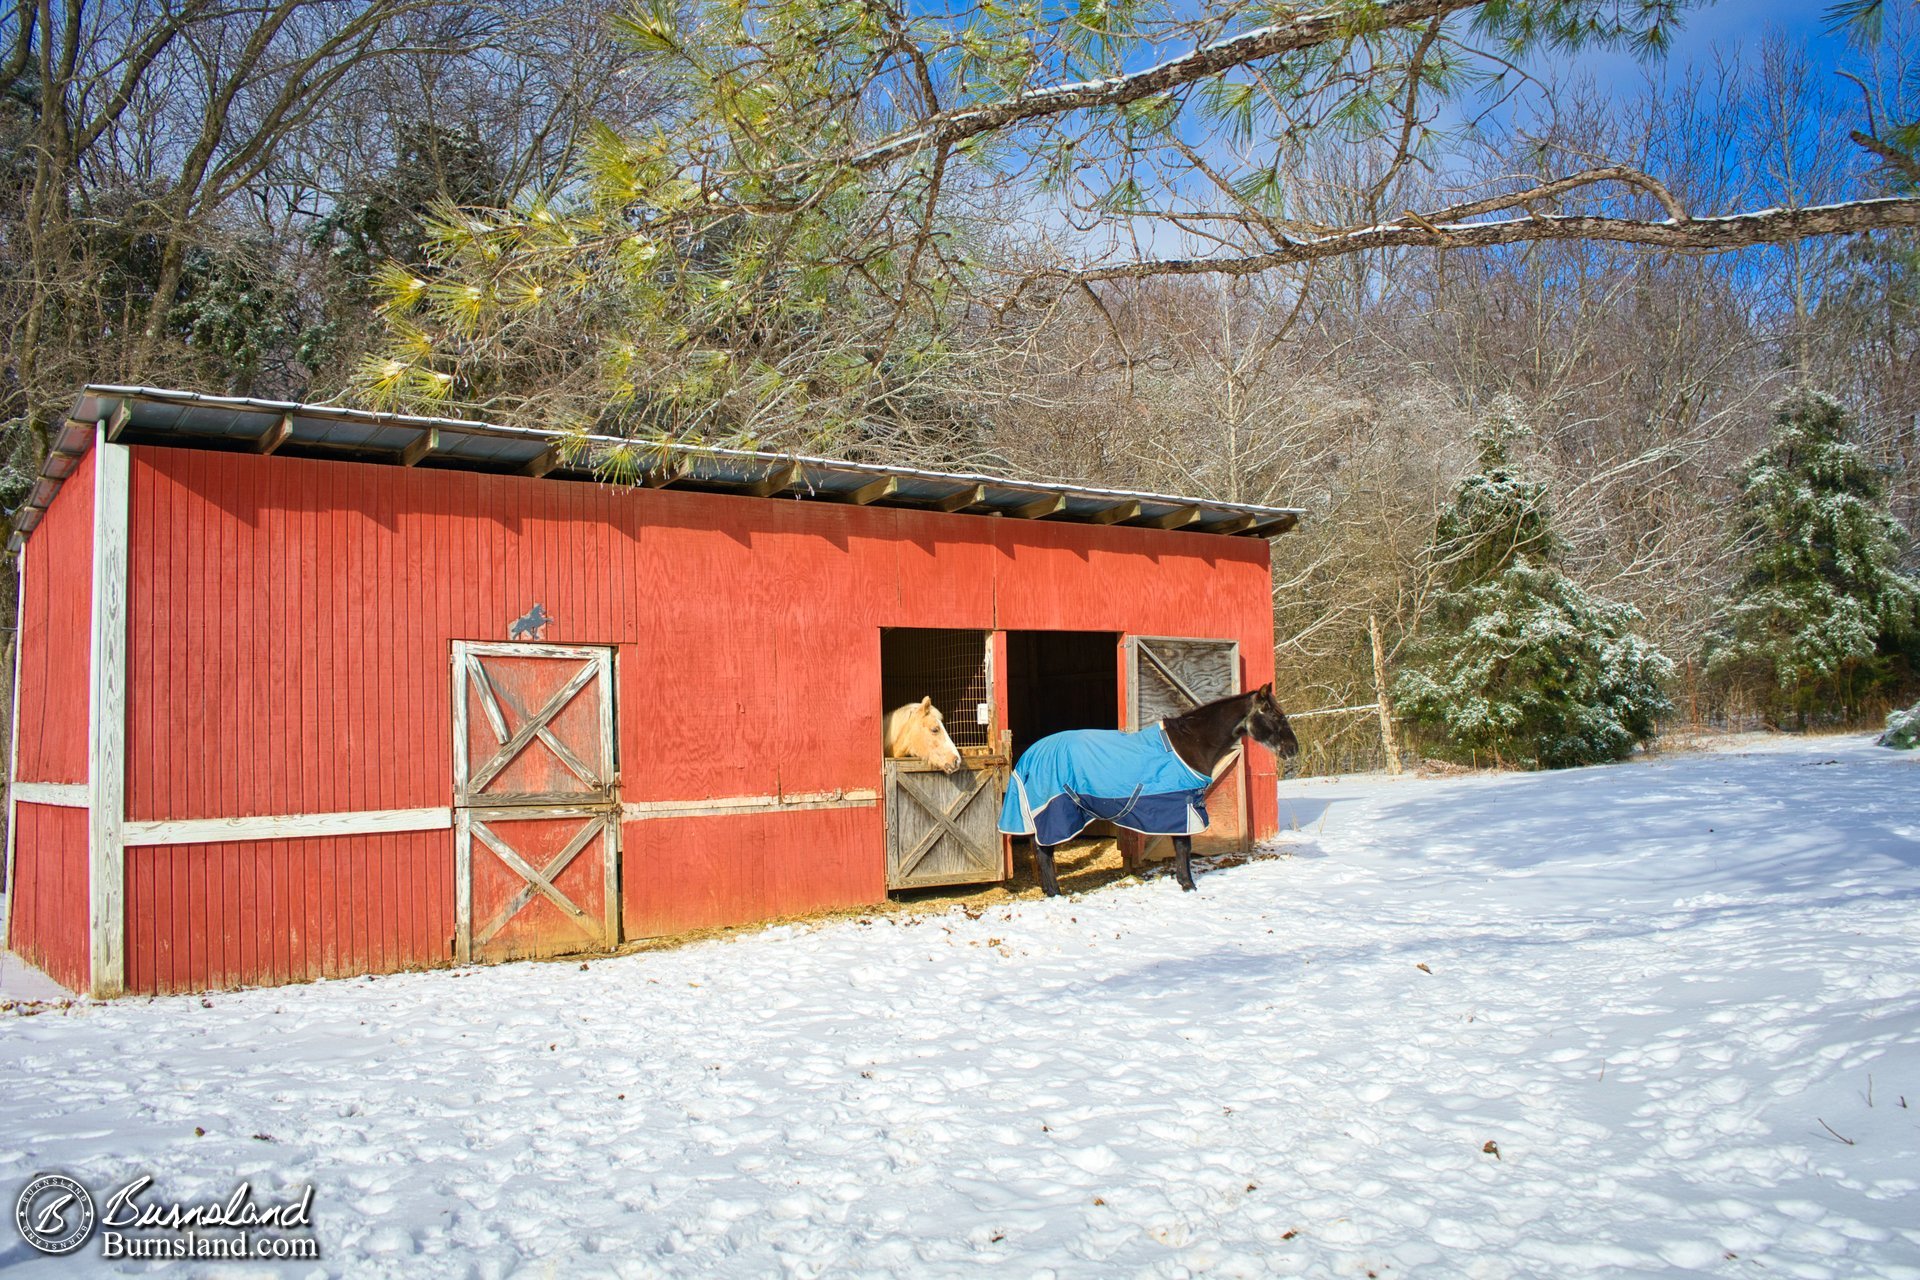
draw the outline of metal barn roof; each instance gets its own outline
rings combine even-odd
[[[96,424],[104,423],[108,439],[129,443],[244,451],[583,480],[594,479],[590,462],[565,458],[562,433],[539,429],[151,388],[93,385],[81,392],[43,466],[39,481],[16,514],[10,549],[17,550],[94,440]],[[644,444],[637,484],[794,499],[883,505],[969,514],[1259,537],[1281,535],[1298,524],[1301,510],[1077,485],[735,449]],[[591,444],[633,443],[595,436]]]

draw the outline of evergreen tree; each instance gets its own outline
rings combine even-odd
[[[1507,440],[1516,432],[1510,422],[1498,420],[1482,434],[1481,471],[1465,479],[1437,523],[1432,552],[1443,573],[1433,613],[1393,691],[1402,716],[1421,730],[1424,750],[1445,759],[1482,759],[1526,767],[1566,767],[1622,758],[1654,735],[1657,719],[1671,708],[1664,689],[1673,665],[1634,633],[1641,617],[1632,607],[1593,596],[1561,570],[1565,544],[1553,531],[1547,485],[1521,477],[1508,459]]]
[[[1920,582],[1898,567],[1908,534],[1886,509],[1884,482],[1852,442],[1849,417],[1832,398],[1804,388],[1789,394],[1776,408],[1776,429],[1767,447],[1747,462],[1739,478],[1741,493],[1738,538],[1745,565],[1732,597],[1727,625],[1709,646],[1709,673],[1724,683],[1745,689],[1773,714],[1793,713],[1803,724],[1809,716],[1835,712],[1857,719],[1866,698],[1910,688],[1920,667]]]

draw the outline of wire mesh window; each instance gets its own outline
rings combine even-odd
[[[989,632],[969,630],[890,628],[882,631],[882,711],[931,696],[935,707],[943,713],[950,738],[961,749],[990,747],[992,696],[989,681]]]

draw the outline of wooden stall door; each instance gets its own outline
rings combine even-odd
[[[971,760],[950,775],[916,760],[886,760],[884,797],[887,828],[887,882],[889,890],[999,881],[1004,878],[1004,852],[997,825],[1006,783],[1005,765],[999,760]]]
[[[1126,640],[1128,728],[1134,730],[1180,714],[1202,704],[1240,691],[1240,657],[1237,641],[1131,636]],[[1245,744],[1239,744],[1221,765],[1206,796],[1210,823],[1207,832],[1194,838],[1195,849],[1216,852],[1249,849],[1251,826],[1246,762],[1242,758]],[[1154,853],[1165,856],[1157,844]]]
[[[944,652],[947,666],[961,675],[962,681],[943,692],[937,680],[931,688],[949,716],[949,730],[961,752],[961,766],[950,775],[914,759],[883,760],[883,798],[886,832],[886,885],[891,890],[996,882],[1007,878],[1005,844],[998,830],[998,819],[1010,772],[1009,742],[1002,719],[994,632],[952,633],[963,638],[936,641],[958,647]],[[927,686],[925,671],[913,671],[906,687],[892,691],[902,696]],[[911,654],[903,654],[904,666],[912,668]],[[939,637],[948,633],[932,631],[918,634]],[[883,693],[886,680],[883,641]],[[916,634],[909,628],[895,635]],[[961,665],[951,666],[957,654]]]
[[[454,642],[452,653],[455,829],[458,903],[455,952],[460,962],[493,961],[611,948],[618,940],[619,775],[615,744],[613,650],[602,646]]]

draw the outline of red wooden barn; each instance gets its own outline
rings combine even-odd
[[[9,944],[69,987],[98,994],[191,990],[605,948],[627,939],[876,901],[893,889],[1004,879],[1013,855],[994,827],[1009,762],[1031,740],[1065,727],[1137,725],[1272,676],[1270,536],[1294,526],[1294,510],[737,451],[663,449],[639,459],[631,485],[594,481],[595,454],[540,430],[133,388],[91,387],[80,396],[15,527],[22,582],[7,854]],[[967,767],[952,775],[882,758],[883,710],[925,695],[943,710]],[[1218,779],[1211,801],[1215,833],[1236,841],[1276,830],[1273,759],[1254,749]]]

